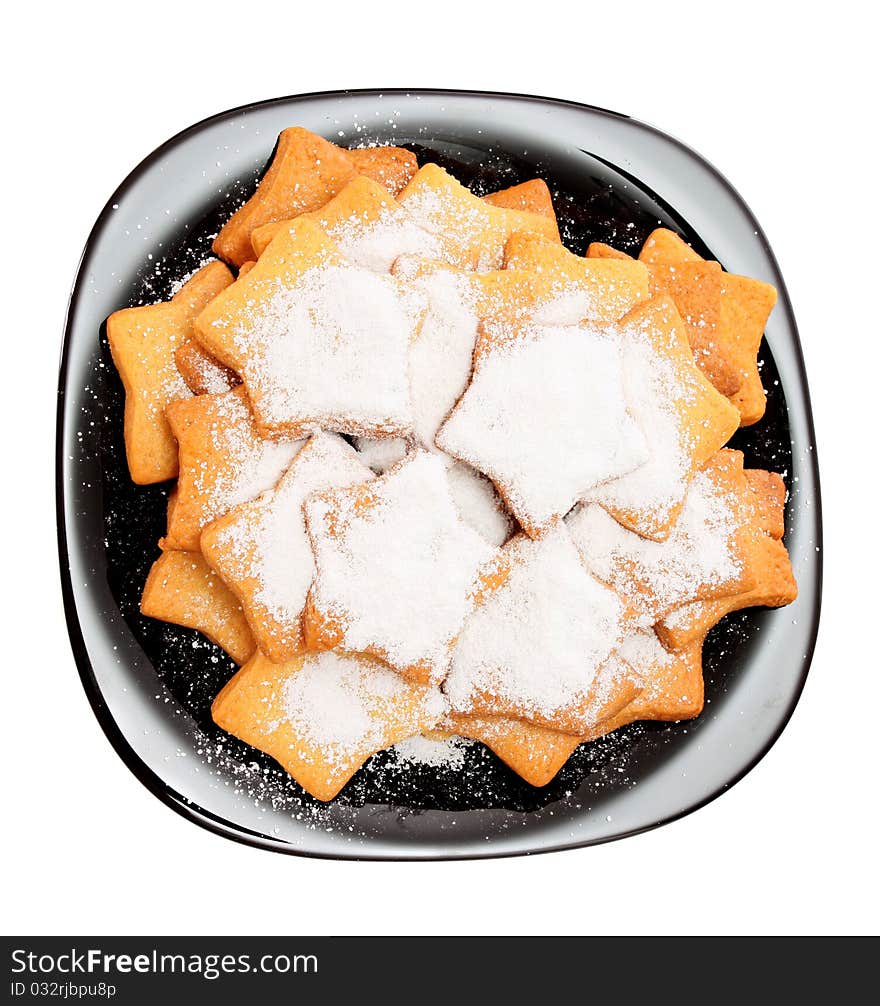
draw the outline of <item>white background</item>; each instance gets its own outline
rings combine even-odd
[[[2,676],[4,932],[11,933],[384,933],[877,932],[878,756],[877,534],[878,234],[876,134],[877,63],[863,4],[839,1],[814,16],[814,4],[465,4],[329,5],[224,3],[129,4],[12,5],[5,20],[2,239],[3,450],[2,557],[4,666]],[[779,258],[800,326],[813,397],[824,492],[826,586],[819,644],[804,696],[783,737],[750,776],[722,798],[679,823],[610,846],[520,860],[435,864],[360,864],[297,860],[241,847],[202,831],[165,808],[130,775],[96,725],[75,671],[62,615],[55,543],[53,469],[54,397],[63,315],[80,250],[95,218],[115,186],[154,147],[184,127],[224,108],[281,94],[359,86],[444,86],[530,92],[574,99],[634,114],[685,140],[722,169],[754,210]]]

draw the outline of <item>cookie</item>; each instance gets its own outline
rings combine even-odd
[[[660,297],[640,306],[624,318],[616,330],[622,356],[624,389],[630,411],[645,436],[650,456],[645,465],[593,489],[587,495],[588,501],[601,503],[617,521],[643,537],[663,541],[677,517],[695,471],[704,465],[727,441],[740,424],[738,411],[705,377],[694,362],[687,336],[676,307],[669,297]]]
[[[478,273],[465,271],[437,261],[404,254],[394,263],[393,275],[424,298],[426,310],[420,329],[410,348],[408,363],[408,376],[413,415],[413,436],[416,443],[430,451],[436,451],[435,439],[438,431],[470,381],[480,324],[487,319],[526,316],[533,314],[549,293],[549,285],[529,271],[494,270]]]
[[[581,742],[581,737],[516,719],[497,717],[482,717],[453,714],[448,719],[450,729],[460,736],[478,741],[486,746],[510,768],[533,787],[544,787],[555,777]]]
[[[511,235],[505,247],[504,265],[507,270],[524,270],[537,273],[550,280],[556,309],[562,306],[569,314],[574,307],[575,321],[590,320],[599,326],[618,321],[639,304],[649,299],[649,272],[644,265],[626,256],[622,259],[606,258],[586,258],[573,254],[560,244],[524,232]],[[545,314],[545,320],[552,320],[553,306]]]
[[[585,740],[595,739],[623,726],[641,720],[680,721],[695,718],[703,710],[704,690],[702,663],[702,638],[696,640],[680,651],[671,653],[663,647],[652,629],[644,629],[627,635],[620,649],[620,654],[640,675],[644,683],[644,689],[622,710],[597,725],[585,736]]]
[[[436,164],[425,164],[415,175],[400,194],[399,199],[415,222],[430,233],[443,236],[451,263],[465,269],[487,270],[501,268],[506,240],[516,231],[529,231],[553,240],[558,240],[556,221],[547,216],[499,207],[479,198]]]
[[[212,262],[201,269],[175,294],[171,301],[121,310],[113,313],[107,320],[107,336],[112,356],[125,390],[124,436],[129,470],[132,480],[140,485],[160,482],[177,476],[178,465],[176,443],[165,416],[165,407],[174,400],[188,397],[191,393],[175,365],[175,350],[190,338],[194,319],[204,306],[233,281],[231,273],[222,263]]]
[[[339,252],[355,265],[376,272],[387,273],[398,256],[407,253],[438,257],[444,254],[443,238],[430,234],[415,223],[404,206],[395,200],[381,185],[363,176],[357,176],[320,209],[301,216],[316,225],[337,245]],[[293,222],[288,220],[264,225],[252,232],[251,241],[255,255],[259,258],[277,234]]]
[[[500,717],[478,717],[452,713],[442,722],[454,733],[483,743],[516,773],[532,786],[543,787],[556,776],[573,752],[582,742],[582,737],[522,720]],[[644,688],[643,680],[629,665],[621,672],[623,660],[613,657],[599,671],[592,690],[594,696],[590,713],[594,729],[627,706]]]
[[[270,441],[259,437],[243,388],[238,388],[221,394],[206,394],[174,402],[166,409],[169,423],[179,445],[179,474],[175,504],[170,510],[168,528],[162,547],[195,551],[199,549],[201,532],[205,525],[242,503],[273,487],[302,445],[303,440]]]
[[[541,179],[536,178],[483,196],[484,201],[496,207],[530,213],[545,217],[553,221],[556,225],[556,239],[559,240],[558,229],[558,224],[550,190],[546,183]]]
[[[461,518],[491,544],[499,547],[510,538],[516,529],[515,523],[506,508],[492,482],[469,465],[443,455],[446,460],[446,472],[449,489]],[[409,442],[401,438],[391,438],[384,440],[372,440],[365,438],[356,438],[355,442],[361,461],[377,474],[383,474],[405,457],[410,447]]]
[[[648,267],[652,297],[667,293],[673,300],[685,325],[689,341],[696,363],[715,387],[726,396],[734,394],[742,385],[743,377],[734,360],[732,341],[721,325],[722,270],[718,263],[691,258],[683,260],[667,261],[661,256],[659,246],[654,242],[644,258],[640,258]],[[600,244],[590,244],[586,256],[602,259],[630,257]]]
[[[240,601],[261,652],[273,661],[282,662],[303,651],[302,614],[314,573],[314,563],[302,509],[304,500],[313,492],[362,483],[372,476],[352,447],[336,435],[318,433],[302,447],[274,489],[236,507],[204,528],[200,541],[202,553]]]
[[[535,541],[523,535],[515,537],[500,553],[499,568],[502,572],[498,587],[468,616],[455,647],[444,688],[453,713],[482,717],[499,716],[519,719],[580,735],[594,723],[597,676],[623,639],[627,610],[620,596],[589,573],[564,525],[559,523]]]
[[[241,376],[262,435],[302,436],[318,428],[361,436],[382,437],[409,433],[412,423],[407,374],[408,347],[418,330],[424,309],[421,298],[397,280],[351,265],[313,222],[300,218],[278,233],[251,271],[216,298],[196,319],[196,336],[210,353]]]
[[[752,278],[724,272],[721,305],[721,329],[727,333],[731,348],[731,357],[743,377],[740,387],[731,397],[731,401],[741,413],[741,426],[753,425],[763,417],[766,407],[766,394],[763,387],[757,358],[766,325],[777,299],[776,289],[771,285]]]
[[[777,474],[760,470],[746,470],[745,474],[749,488],[756,541],[749,567],[755,583],[751,589],[708,601],[696,601],[673,610],[657,623],[655,629],[663,645],[672,650],[681,650],[700,639],[727,614],[751,606],[781,607],[793,602],[797,596],[797,587],[788,553],[783,543],[785,489],[783,479]]]
[[[332,799],[371,755],[434,726],[442,714],[445,705],[437,688],[410,683],[380,664],[362,656],[342,656],[334,653],[302,654],[283,663],[273,663],[258,652],[218,694],[211,708],[216,725],[274,758],[310,795],[323,802]]]
[[[253,195],[223,226],[213,244],[214,253],[237,267],[252,257],[251,234],[256,227],[273,221],[289,219],[320,208],[358,174],[364,174],[383,185],[393,196],[400,192],[417,170],[416,156],[400,148],[388,147],[351,151],[336,146],[323,138],[299,126],[282,131],[271,163]]]
[[[218,362],[195,338],[189,338],[182,343],[174,350],[174,361],[180,375],[189,390],[193,394],[217,394],[236,387],[240,382],[238,375]]]
[[[140,608],[143,615],[200,631],[209,639],[228,653],[239,666],[251,658],[255,649],[255,642],[239,602],[198,552],[164,551],[152,566],[144,588]]]
[[[315,494],[305,502],[306,521],[315,556],[316,574],[303,621],[308,647],[371,653],[414,681],[441,681],[448,667],[451,647],[467,614],[489,588],[480,571],[498,552],[461,520],[449,491],[443,460],[417,450],[384,475],[362,485]]]
[[[719,343],[732,367],[739,373],[739,388],[730,394],[731,401],[741,413],[741,425],[752,425],[763,416],[766,405],[766,399],[757,362],[757,356],[767,321],[777,299],[775,287],[753,278],[723,272],[721,283],[719,327]],[[671,268],[682,262],[698,263],[704,260],[675,233],[665,228],[658,228],[648,237],[639,258],[651,264]]]
[[[749,509],[749,490],[743,470],[743,456],[739,451],[721,450],[693,477],[683,506],[669,536],[662,542],[647,540],[622,526],[597,504],[580,504],[565,521],[589,571],[620,594],[633,609],[641,625],[650,627],[671,610],[691,601],[727,596],[753,587],[752,550],[755,544]]]
[[[435,438],[437,446],[489,476],[526,534],[538,536],[598,484],[636,469],[649,459],[645,438],[629,412],[625,395],[619,340],[593,326],[553,326],[522,322],[483,325],[471,382]]]

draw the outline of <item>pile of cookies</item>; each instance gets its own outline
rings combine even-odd
[[[212,704],[217,725],[275,758],[313,797],[331,800],[371,754],[416,735],[481,740],[531,785],[546,785],[578,745],[636,720],[682,720],[698,715],[703,703],[701,648],[707,632],[727,613],[751,605],[784,605],[797,591],[782,536],[785,489],[780,475],[745,467],[742,453],[724,447],[738,427],[759,421],[766,405],[756,355],[776,291],[760,281],[724,272],[667,229],[655,230],[637,258],[595,243],[582,258],[562,246],[549,190],[539,179],[479,199],[441,168],[397,147],[344,150],[301,128],[289,128],[256,192],[220,229],[213,259],[184,281],[169,302],[117,311],[107,322],[108,340],[126,391],[125,440],[131,477],[141,484],[177,479],[169,498],[167,529],[142,595],[143,614],[200,630],[242,666]]]

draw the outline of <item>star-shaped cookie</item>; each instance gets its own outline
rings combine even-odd
[[[749,516],[748,490],[740,451],[721,450],[693,478],[679,516],[668,537],[662,542],[648,540],[622,526],[598,504],[580,504],[564,521],[588,568],[597,578],[617,591],[633,609],[641,625],[651,626],[667,613],[687,602],[726,596],[755,586],[751,555],[756,543]]]
[[[239,602],[198,552],[164,551],[152,566],[143,591],[140,608],[144,615],[174,624],[198,630],[227,653],[239,666],[251,658],[257,646]]]
[[[387,273],[398,256],[409,253],[442,258],[445,242],[442,237],[430,234],[416,223],[404,206],[392,197],[384,187],[364,176],[357,176],[321,209],[302,215],[322,230],[337,246],[340,252],[352,263],[375,272]],[[254,231],[250,238],[255,255],[259,258],[277,234],[293,222],[289,220],[264,225]]]
[[[529,233],[514,233],[505,247],[504,264],[506,270],[524,270],[543,276],[550,284],[549,306],[545,309],[544,320],[551,321],[560,310],[570,316],[574,311],[575,321],[588,320],[600,326],[616,322],[639,304],[649,299],[649,272],[644,265],[626,256],[622,259],[581,257],[574,254],[560,244]]]
[[[638,720],[680,721],[695,718],[702,711],[704,699],[702,659],[702,638],[697,639],[679,652],[671,653],[663,647],[653,630],[644,629],[627,634],[619,653],[642,676],[644,689],[621,711],[596,725],[584,739],[591,740]]]
[[[175,363],[175,350],[190,339],[194,319],[206,305],[234,280],[231,274],[223,263],[214,261],[203,267],[185,283],[170,301],[113,312],[107,321],[107,336],[112,356],[125,388],[124,436],[129,470],[133,481],[139,484],[159,482],[176,476],[178,463],[176,442],[165,416],[165,407],[174,400],[189,397],[190,392]]]
[[[366,175],[381,184],[393,195],[397,194],[415,173],[417,166],[415,155],[401,148],[385,147],[350,150],[338,147],[318,135],[300,127],[292,127],[282,131],[271,163],[254,194],[223,226],[213,244],[214,253],[238,267],[252,257],[251,234],[259,226],[273,221],[289,219],[320,208],[358,174]]]
[[[357,452],[341,438],[332,434],[319,433],[313,436],[300,450],[275,488],[248,502],[241,504],[205,527],[200,540],[202,553],[240,601],[261,651],[273,661],[282,662],[303,651],[302,614],[314,573],[314,563],[302,508],[306,498],[314,492],[362,483],[370,478],[372,473],[359,459]]]
[[[409,433],[412,424],[407,375],[408,350],[421,322],[424,306],[420,297],[397,280],[350,264],[314,222],[301,218],[278,233],[251,271],[216,298],[196,319],[197,338],[214,356],[241,376],[262,434],[300,436],[319,428],[356,435],[379,437]]]
[[[728,440],[739,424],[738,412],[696,367],[683,325],[672,300],[664,295],[638,307],[623,319],[617,329],[623,364],[623,380],[630,410],[646,438],[650,456],[645,464],[588,492],[587,499],[601,503],[621,524],[642,536],[661,541],[667,536],[679,512],[694,472],[708,461]]]
[[[793,602],[797,596],[797,587],[787,549],[783,543],[785,488],[783,480],[778,474],[761,470],[745,470],[749,491],[750,519],[753,524],[756,541],[750,560],[750,571],[755,583],[751,589],[712,600],[692,602],[674,610],[659,621],[655,628],[662,643],[669,649],[680,650],[700,639],[727,614],[748,607],[756,606],[779,607]]]
[[[435,439],[436,446],[489,475],[525,533],[536,537],[597,485],[638,468],[649,459],[644,435],[631,416],[625,394],[619,340],[588,324],[578,326],[540,325],[529,321],[483,325],[472,380]]]
[[[554,778],[573,752],[582,743],[583,737],[525,721],[506,717],[480,717],[452,713],[442,722],[452,733],[482,742],[514,771],[532,786],[544,786]],[[590,708],[585,711],[584,722],[592,722],[592,730],[622,710],[642,691],[644,684],[641,677],[616,653],[599,670],[591,688]]]
[[[468,613],[492,587],[491,572],[481,576],[481,570],[498,552],[461,520],[450,493],[443,460],[418,450],[382,476],[359,486],[316,494],[306,501],[305,514],[315,556],[316,574],[305,615],[306,643],[313,648],[372,653],[411,679],[424,682],[441,680],[448,667],[451,647]]]
[[[621,643],[625,629],[626,607],[620,596],[589,574],[564,525],[560,522],[535,541],[519,534],[504,548],[499,559],[500,584],[468,618],[455,647],[445,689],[453,712],[467,715],[514,717],[575,734],[583,733],[595,720],[597,675]]]
[[[428,163],[420,169],[399,195],[399,199],[416,223],[430,233],[444,238],[450,261],[461,268],[483,270],[501,268],[506,240],[516,231],[531,231],[552,240],[558,240],[558,231],[555,219],[547,216],[500,207],[478,197],[436,164]]]
[[[719,263],[705,261],[694,253],[682,258],[669,259],[670,242],[663,236],[659,242],[649,238],[639,257],[649,270],[652,295],[668,294],[674,301],[684,322],[695,361],[715,387],[726,396],[734,395],[743,384],[743,374],[737,363],[734,342],[726,326],[722,325],[722,272]],[[624,254],[601,244],[590,244],[586,255],[591,258],[629,258]]]
[[[362,656],[345,656],[329,652],[299,655],[283,663],[273,663],[258,651],[218,695],[212,706],[212,718],[221,728],[271,756],[312,796],[323,801],[331,800],[371,755],[434,726],[444,711],[443,699],[437,688],[408,682],[379,663]]]
[[[302,440],[266,440],[259,436],[243,388],[237,388],[219,395],[206,394],[174,402],[167,409],[169,424],[179,444],[179,475],[174,505],[169,507],[168,529],[163,544],[166,549],[199,550],[201,532],[205,525],[238,505],[273,487],[302,445]]]
[[[769,284],[753,278],[724,272],[721,279],[719,327],[720,345],[724,346],[729,361],[740,377],[739,387],[729,398],[741,413],[741,425],[751,425],[762,418],[767,404],[757,360],[757,355],[768,319],[777,299],[776,289]],[[679,263],[698,263],[704,260],[674,232],[665,228],[657,228],[648,238],[639,256],[641,260],[652,265],[674,267]]]

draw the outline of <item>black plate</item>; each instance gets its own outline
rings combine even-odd
[[[621,837],[674,819],[704,804],[738,780],[764,755],[784,727],[802,690],[817,631],[821,583],[819,486],[808,392],[794,317],[775,259],[750,211],[723,178],[699,156],[673,139],[625,116],[568,102],[514,95],[433,91],[360,91],[288,97],[223,113],[180,133],[147,158],[115,192],[89,237],[71,299],[61,365],[57,450],[58,529],[65,604],[72,644],[86,692],[108,737],[133,772],[160,798],[190,819],[229,837],[278,851],[351,858],[425,858],[511,855],[585,845]],[[403,765],[384,753],[374,757],[329,807],[312,800],[269,759],[215,729],[207,712],[212,698],[234,670],[227,657],[195,633],[140,617],[138,599],[164,525],[168,486],[136,487],[128,479],[122,441],[122,391],[107,349],[102,322],[116,308],[166,298],[174,281],[201,263],[220,224],[252,191],[282,127],[301,124],[343,144],[394,141],[446,166],[480,194],[539,175],[550,183],[565,243],[580,254],[592,239],[634,251],[660,223],[677,229],[702,253],[733,271],[766,279],[781,292],[760,353],[769,403],[765,420],[734,438],[750,465],[781,471],[790,485],[786,538],[801,591],[797,603],[779,611],[753,610],[730,616],[711,633],[705,648],[706,711],[692,723],[635,725],[579,749],[554,782],[539,791],[525,784],[479,744],[466,748],[467,772]]]

